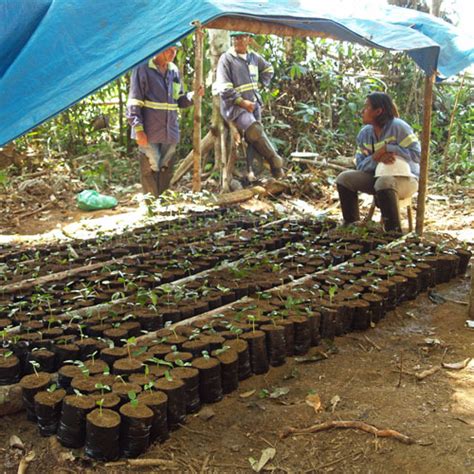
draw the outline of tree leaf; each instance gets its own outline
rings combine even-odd
[[[308,394],[305,400],[306,404],[307,404],[312,407],[315,411],[317,413],[321,412],[323,410],[322,405],[319,394]]]

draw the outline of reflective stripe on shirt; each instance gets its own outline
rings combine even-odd
[[[178,104],[174,103],[162,103],[150,101],[145,100],[147,101],[144,101],[144,107],[153,108],[151,109],[160,110],[168,110],[177,111],[178,109]]]

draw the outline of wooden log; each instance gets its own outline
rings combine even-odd
[[[120,264],[127,260],[141,257],[145,254],[141,253],[141,254],[132,255],[115,259],[100,262],[83,266],[60,272],[50,274],[36,278],[30,278],[16,283],[0,286],[0,293],[5,292],[16,292],[55,281],[61,280],[75,275],[84,271],[90,272],[108,265]]]
[[[432,112],[433,86],[435,75],[425,77],[424,109],[423,112],[423,129],[421,147],[421,154],[420,171],[416,219],[416,233],[422,236],[424,228],[424,221],[426,198],[429,161],[429,156]]]
[[[194,88],[194,117],[193,140],[193,177],[192,188],[193,192],[201,192],[201,162],[202,158],[201,149],[201,126],[202,104],[202,98],[199,93],[203,83],[203,32],[200,23],[196,21],[192,23],[196,26],[195,35],[195,65]]]
[[[223,194],[217,197],[216,205],[225,206],[244,202],[256,196],[274,196],[286,191],[290,188],[288,184],[280,181],[272,181],[263,186],[257,186]]]
[[[306,37],[310,36],[315,37],[339,39],[334,36],[322,32],[292,27],[284,25],[280,25],[274,22],[267,22],[259,20],[246,19],[227,16],[222,16],[205,24],[206,28],[212,28],[233,31],[241,31],[250,32],[256,34],[271,34],[281,36],[287,36]]]
[[[171,185],[174,185],[178,183],[188,171],[190,171],[193,166],[194,160],[194,150],[192,150],[180,163],[174,174],[174,175],[171,181]],[[214,145],[215,140],[214,131],[210,130],[202,140],[201,143],[201,155],[204,156],[211,151]]]

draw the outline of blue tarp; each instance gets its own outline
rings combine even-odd
[[[244,18],[327,33],[334,38],[388,50],[405,51],[428,75],[437,70],[445,76],[456,74],[474,62],[474,39],[460,36],[452,26],[438,19],[419,12],[393,7],[383,7],[365,14],[358,12],[354,15],[338,16],[322,6],[327,1],[269,0],[0,0],[0,146],[33,128],[119,76],[146,58],[193,31],[192,20],[199,20],[203,25],[220,17]]]

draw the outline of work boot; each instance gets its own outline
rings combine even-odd
[[[360,219],[358,199],[358,194],[341,185],[337,184],[337,188],[339,196],[341,208],[345,225],[353,223]]]
[[[277,153],[267,136],[260,122],[255,122],[245,131],[245,138],[257,151],[261,156],[267,160],[270,166],[272,175],[275,178],[282,178],[284,175],[283,168],[283,160]]]
[[[376,193],[377,201],[382,215],[382,219],[385,231],[389,232],[393,231],[397,233],[402,233],[401,225],[398,202],[398,195],[396,191],[392,189],[384,189]]]

